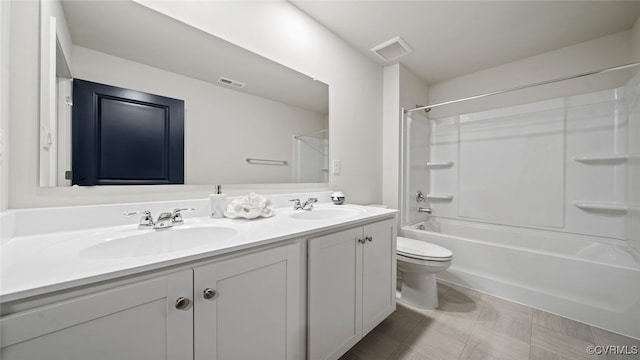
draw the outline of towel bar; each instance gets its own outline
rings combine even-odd
[[[245,160],[248,164],[263,165],[287,166],[288,166],[288,161],[286,160],[275,160],[263,159],[249,158],[245,158]]]

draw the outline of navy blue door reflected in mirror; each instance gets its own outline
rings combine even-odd
[[[72,184],[88,186],[95,185],[138,185],[161,184],[184,184],[184,101],[123,88],[76,79],[73,79],[72,147]]]

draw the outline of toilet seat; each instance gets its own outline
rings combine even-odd
[[[397,255],[417,260],[422,260],[442,262],[450,261],[453,254],[450,250],[440,246],[423,241],[402,237],[397,237]]]

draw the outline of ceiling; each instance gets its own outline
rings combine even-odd
[[[359,51],[382,65],[388,65],[370,51],[371,48],[399,35],[413,48],[413,52],[399,59],[406,68],[429,84],[434,84],[453,78],[593,39],[631,29],[640,15],[640,1],[411,1],[330,1],[290,0],[294,5],[339,36]]]
[[[91,1],[63,0],[62,5],[73,43],[77,45],[200,80],[216,85],[221,85],[217,82],[220,76],[247,84],[243,89],[227,88],[247,93],[323,114],[328,114],[328,88],[326,84],[230,43],[132,1],[95,0]]]

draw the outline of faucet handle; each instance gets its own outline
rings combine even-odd
[[[294,202],[293,206],[294,210],[298,210],[303,208],[301,203],[300,199],[296,198],[297,199],[292,199],[289,201]]]
[[[184,223],[184,221],[182,217],[182,211],[192,211],[196,209],[194,208],[176,208],[173,210],[172,217],[172,223],[175,225],[180,225]]]
[[[303,206],[303,209],[309,210],[313,209],[313,205],[319,200],[316,198],[308,198],[305,202]]]
[[[138,229],[145,229],[152,228],[155,224],[153,220],[153,216],[149,210],[145,210],[143,211],[138,211],[125,213],[122,215],[128,216],[137,215],[135,214],[140,214],[142,215],[139,221]]]

